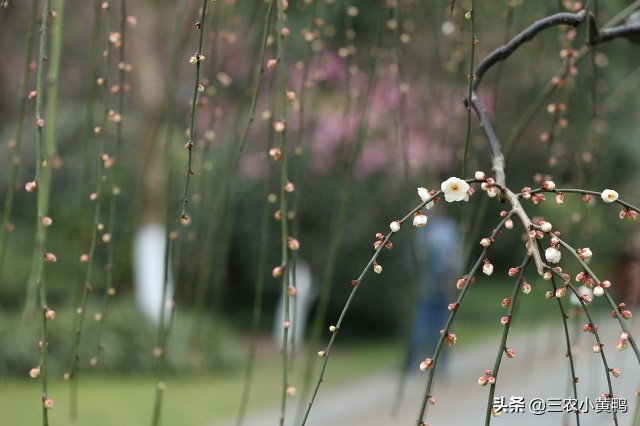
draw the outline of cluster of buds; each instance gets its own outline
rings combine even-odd
[[[505,221],[504,226],[505,228],[510,230],[511,229],[513,228],[513,220],[510,218],[509,218]],[[504,211],[504,210],[500,212],[500,217],[506,217],[509,213],[508,211]]]
[[[199,53],[197,53],[191,57],[189,61],[191,65],[192,64],[196,64],[200,62],[205,60],[205,56]]]
[[[481,184],[481,189],[485,191],[489,197],[495,197],[498,195],[499,191],[497,187],[495,187],[495,181],[494,179],[489,177],[490,178],[485,178],[483,182]],[[478,174],[478,172],[475,173]]]
[[[619,303],[618,306],[618,311],[624,320],[625,319],[629,319],[632,317],[632,313],[630,310],[626,309],[626,304],[624,303]],[[614,318],[618,317],[615,311],[612,311],[612,317]]]
[[[582,331],[587,333],[594,334],[597,328],[597,326],[589,323],[586,324],[582,326]]]
[[[531,194],[532,189],[531,188],[527,186],[528,187],[523,187],[520,194],[523,199],[527,200],[531,200],[534,204],[538,204],[545,201],[546,199],[545,195],[543,193],[539,193]],[[555,189],[555,184],[553,184],[553,185]],[[552,181],[547,181],[550,182]]]
[[[629,208],[625,207],[620,211],[619,215],[620,219],[625,219],[636,220],[638,217],[638,212]]]
[[[587,273],[583,271],[583,272],[578,273],[575,278],[575,281],[578,282],[582,283],[585,287],[589,288],[593,288],[593,287],[595,283],[594,279]],[[601,296],[603,294],[596,294],[597,296]]]
[[[486,386],[487,384],[492,385],[496,383],[496,379],[492,374],[491,370],[486,370],[484,375],[479,378],[477,383],[481,386]]]
[[[374,243],[374,248],[376,251],[379,250],[383,243],[384,243],[385,237],[382,233],[376,233],[375,238],[377,239]],[[385,243],[385,247],[388,251],[393,249],[393,244],[390,240]]]

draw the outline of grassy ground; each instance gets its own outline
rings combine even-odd
[[[92,376],[81,379],[79,390],[79,416],[76,422],[69,419],[69,384],[62,381],[54,381],[50,384],[49,393],[57,405],[50,412],[50,424],[58,426],[66,425],[119,426],[150,424],[154,397],[154,381],[152,377]],[[216,420],[233,419],[238,409],[242,385],[242,371],[214,376],[168,378],[163,410],[162,425],[207,425]],[[368,343],[352,348],[336,349],[325,378],[324,389],[339,385],[349,379],[392,366],[396,363],[399,353],[395,344],[391,343],[382,344]],[[23,380],[10,379],[0,382],[0,424],[20,426],[40,424],[39,397],[39,382]],[[275,350],[271,349],[263,353],[256,367],[255,379],[251,394],[250,411],[276,405],[279,400],[279,386],[281,379],[280,363]],[[297,384],[301,375],[294,369],[291,379],[291,384]],[[290,403],[298,404],[295,397]],[[299,356],[299,363],[303,363],[303,357]]]

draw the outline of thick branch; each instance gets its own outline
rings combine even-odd
[[[532,24],[526,29],[522,31],[505,44],[495,50],[479,63],[474,72],[475,81],[472,89],[475,91],[485,73],[494,65],[498,62],[506,59],[518,49],[523,44],[531,40],[540,32],[553,26],[564,25],[578,26],[585,21],[586,12],[584,10],[575,14],[571,13],[558,13],[547,17],[537,21]]]
[[[495,175],[496,183],[502,187],[506,187],[505,166],[505,161],[501,146],[489,120],[486,111],[478,99],[474,90],[471,95],[471,104],[479,119],[480,123],[489,142],[491,150],[492,166],[492,170]]]

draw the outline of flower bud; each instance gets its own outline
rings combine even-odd
[[[592,256],[592,251],[590,250],[591,249],[587,247],[585,248],[581,248],[577,249],[577,253],[582,260],[589,260]]]
[[[621,370],[617,368],[610,368],[609,370],[614,377],[619,377],[621,374]]]
[[[554,191],[556,187],[556,185],[553,181],[549,180],[543,182],[542,187],[544,190],[549,191]]]
[[[491,238],[486,238],[486,237],[482,239],[481,238],[480,245],[484,247],[488,247],[491,246],[492,242],[493,242]]]
[[[478,384],[481,386],[486,386],[488,382],[487,376],[481,376],[478,380]]]
[[[511,219],[507,219],[505,222],[505,228],[510,230],[511,229],[512,229],[514,225],[513,224],[513,220]]]
[[[34,379],[40,377],[41,373],[41,368],[39,367],[40,366],[32,368],[29,372],[29,376]]]
[[[401,224],[398,220],[391,222],[390,225],[389,225],[392,232],[398,232],[400,229]]]
[[[600,353],[601,351],[601,346],[599,345],[594,345],[592,349],[593,352],[596,353]]]
[[[616,345],[616,349],[620,351],[621,351],[627,348],[627,340],[621,339],[617,341]]]
[[[278,278],[282,276],[285,270],[285,267],[281,265],[274,267],[272,271],[272,275],[274,278]]]
[[[605,292],[602,286],[596,286],[593,288],[593,292],[594,296],[599,297],[603,296]]]
[[[381,274],[383,269],[381,265],[377,264],[375,264],[373,268],[374,272],[378,274]]]
[[[476,171],[474,175],[475,179],[479,181],[482,181],[486,179],[486,176],[484,172],[482,171]]]
[[[323,358],[325,357],[327,353],[326,350],[320,350],[322,351],[318,351],[317,355],[319,356],[317,357]]]
[[[425,360],[420,363],[419,367],[420,371],[425,371],[430,368],[433,362],[434,361],[430,358],[426,358]]]
[[[416,227],[422,227],[426,226],[428,218],[427,216],[423,214],[419,211],[414,216],[413,221],[413,225]]]
[[[485,260],[484,264],[482,269],[483,273],[489,276],[493,273],[494,268],[492,264],[487,260]]]
[[[552,229],[552,224],[546,221],[544,221],[540,223],[540,227],[543,232],[547,233],[551,231]]]
[[[287,243],[289,250],[294,251],[298,250],[300,246],[300,245],[299,241],[295,238],[291,237],[288,237],[287,242]]]
[[[506,348],[505,351],[507,357],[509,358],[513,358],[517,355],[516,354],[514,350],[510,348]]]
[[[530,284],[526,282],[524,282],[521,287],[522,292],[525,294],[530,294],[532,288]]]

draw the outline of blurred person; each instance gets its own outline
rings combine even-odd
[[[417,290],[416,305],[412,329],[410,346],[407,360],[409,369],[417,369],[420,363],[427,357],[432,357],[440,337],[440,332],[444,327],[449,314],[448,305],[451,301],[456,281],[459,278],[463,253],[463,246],[459,226],[455,220],[446,216],[438,216],[431,214],[427,226],[417,231],[415,243],[417,266]],[[446,350],[441,356],[439,362],[444,362],[446,354]]]

